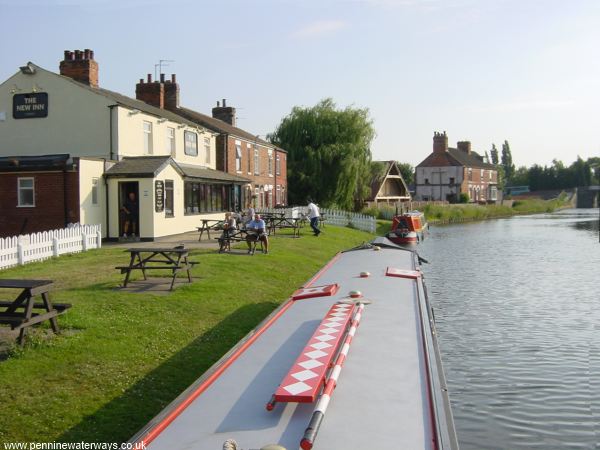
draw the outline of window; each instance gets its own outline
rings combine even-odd
[[[237,172],[241,172],[242,164],[242,155],[241,144],[236,143],[235,148],[235,168]]]
[[[210,164],[211,162],[211,142],[210,138],[204,138],[205,161],[206,164]]]
[[[454,177],[450,177],[449,179],[449,183],[450,185],[454,185],[455,183],[455,179]]]
[[[425,178],[425,183],[426,185],[429,184],[429,179],[427,178]]]
[[[280,156],[278,153],[276,156],[276,175],[280,175],[281,173],[281,163]]]
[[[276,198],[275,203],[276,201],[276,206],[282,204],[281,190],[281,186],[277,184],[276,189]]]
[[[172,157],[176,156],[175,132],[175,129],[171,127],[167,127],[166,142],[166,151],[171,154]]]
[[[489,181],[492,181],[493,179],[492,171],[490,169],[489,171]]]
[[[98,187],[99,179],[97,178],[92,178],[92,186],[91,197],[92,205],[98,205]]]
[[[184,133],[185,147],[184,151],[186,155],[194,156],[198,156],[198,138],[196,132],[186,131]]]
[[[165,217],[174,217],[174,184],[173,180],[165,180]]]
[[[144,121],[143,123],[144,141],[144,154],[148,154],[148,155],[153,153],[153,148],[152,143],[153,145],[152,128],[152,123],[148,121]]]
[[[274,150],[270,149],[268,151],[268,172],[269,176],[273,176],[273,151]]]
[[[484,178],[484,170],[482,169],[480,169],[480,180],[483,180]]]
[[[250,144],[247,144],[247,170],[248,174],[251,174],[251,168],[252,152]]]
[[[35,205],[34,182],[34,178],[18,178],[18,207],[34,207]]]
[[[259,161],[259,151],[257,146],[254,146],[254,173],[255,175],[259,175],[260,174]]]
[[[469,168],[468,171],[468,179],[469,181],[473,181],[473,177],[472,168]]]
[[[208,184],[193,182],[185,182],[184,189],[184,203],[186,215],[208,212],[228,211],[230,203],[230,186],[222,184]]]

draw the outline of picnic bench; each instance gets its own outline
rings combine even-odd
[[[276,229],[293,229],[293,237],[300,237],[300,219],[290,218],[284,216],[280,217],[270,217],[265,219],[267,228],[269,234],[276,234]]]
[[[199,241],[201,241],[203,233],[206,232],[210,240],[210,230],[214,231],[223,230],[224,220],[206,219],[201,219],[202,224],[200,227],[196,227],[199,232]]]
[[[192,282],[190,269],[199,262],[189,261],[189,250],[181,246],[170,248],[130,248],[125,251],[130,253],[130,261],[128,266],[117,266],[115,268],[126,274],[123,287],[127,287],[132,270],[141,270],[145,280],[147,280],[146,273],[147,270],[172,270],[172,278],[169,290],[172,290],[178,273],[183,272],[187,272],[188,282]]]
[[[52,304],[49,293],[53,286],[53,281],[49,280],[0,279],[0,289],[21,289],[20,294],[12,301],[0,300],[0,323],[10,325],[13,330],[18,329],[20,331],[17,343],[22,346],[29,326],[49,320],[54,333],[59,333],[59,329],[56,317],[64,312],[71,307],[71,304]],[[42,302],[36,302],[33,300],[35,296],[41,296]],[[33,310],[42,310],[45,312],[36,312]]]

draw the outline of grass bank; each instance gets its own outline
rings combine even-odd
[[[46,338],[47,326],[39,327],[22,350],[13,347],[6,359],[0,363],[0,442],[26,441],[115,442],[127,440],[243,337],[336,253],[370,239],[372,235],[348,228],[327,227],[318,239],[306,234],[298,240],[282,234],[271,239],[271,255],[218,254],[213,250],[192,251],[192,259],[201,262],[193,271],[196,278],[193,284],[181,284],[169,295],[159,295],[124,293],[117,289],[123,278],[113,267],[127,262],[128,256],[119,248],[106,248],[1,271],[0,278],[53,279],[57,285],[51,296],[55,302],[72,303],[73,307],[58,320],[63,334]]]

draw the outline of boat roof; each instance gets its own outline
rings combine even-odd
[[[436,340],[431,328],[433,321],[418,267],[417,255],[413,251],[402,249],[383,237],[372,243],[339,254],[303,287],[310,288],[337,284],[339,288],[334,295],[287,301],[134,437],[131,442],[144,441],[149,449],[181,449],[210,450],[221,449],[226,439],[234,439],[242,449],[258,449],[269,444],[278,444],[288,449],[297,449],[314,411],[313,403],[278,403],[271,412],[264,408],[331,307],[339,301],[349,301],[349,292],[359,290],[367,303],[314,445],[315,449],[337,450],[383,448],[430,449],[456,449],[457,444]],[[387,275],[390,267],[414,274],[413,279]],[[361,277],[360,272],[369,272],[371,276]]]

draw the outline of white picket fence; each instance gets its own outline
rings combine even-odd
[[[10,237],[0,239],[0,269],[26,264],[35,261],[39,261],[69,253],[75,253],[101,247],[102,238],[101,225],[76,225],[68,228]]]
[[[372,216],[345,211],[323,208],[319,210],[324,217],[326,225],[347,226],[372,233],[376,233],[376,219]],[[307,207],[293,207],[291,208],[261,208],[257,209],[258,214],[266,212],[270,213],[274,212],[279,213],[284,213],[286,217],[295,218],[300,218],[308,213]]]

